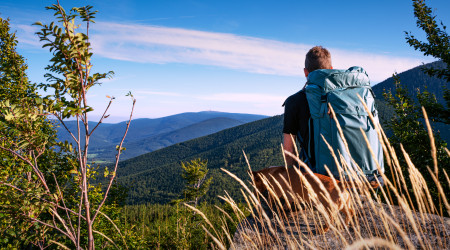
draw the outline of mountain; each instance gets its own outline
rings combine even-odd
[[[124,147],[131,149],[126,150],[121,157],[121,159],[126,159],[183,141],[206,135],[228,128],[267,117],[262,115],[231,113],[208,111],[202,112],[193,112],[185,113],[154,119],[144,118],[132,120],[130,126],[127,136],[124,142]],[[94,132],[90,140],[90,159],[100,162],[112,162],[115,154],[115,148],[120,142],[126,127],[126,122],[121,122],[116,124],[104,123],[100,124]],[[59,125],[58,132],[58,138],[62,141],[66,140],[73,143],[72,138],[63,126]],[[65,124],[70,131],[77,131],[77,126],[76,121],[66,121]],[[97,122],[89,122],[89,129],[92,130],[95,126]],[[80,130],[84,132],[84,125]]]
[[[444,80],[429,76],[420,69],[424,67],[441,68],[445,68],[445,63],[441,61],[434,62],[416,67],[398,74],[399,79],[402,86],[407,89],[410,96],[416,96],[418,89],[421,93],[426,89],[430,92],[435,94],[438,102],[446,105],[443,97],[444,89],[446,88],[450,88],[450,83]],[[384,91],[390,91],[395,92],[395,79],[391,77],[379,83],[372,87],[375,94],[378,99],[383,99],[383,95],[382,95]]]
[[[234,119],[222,117],[218,117],[199,122],[180,129],[175,130],[170,132],[160,134],[140,140],[126,144],[126,150],[123,155],[124,158],[130,158],[150,152],[172,145],[176,143],[185,141],[197,138],[203,136],[211,134],[227,128],[238,126],[243,124],[243,122]]]
[[[224,195],[224,189],[234,197],[239,197],[241,186],[230,177],[222,172],[219,168],[224,168],[235,174],[243,180],[249,181],[247,173],[248,168],[243,153],[245,151],[252,169],[256,170],[273,165],[282,165],[284,161],[281,152],[283,116],[275,116],[220,131],[210,135],[179,143],[121,162],[117,171],[118,181],[129,188],[129,203],[133,204],[150,202],[155,203],[166,203],[174,199],[179,198],[185,183],[181,177],[182,170],[180,163],[197,158],[208,160],[209,174],[213,177],[213,181],[205,198],[208,201],[218,201],[218,195]],[[430,86],[436,86],[428,90],[436,90],[440,80],[433,78],[427,78],[421,73],[420,66],[411,70],[399,74],[403,84],[413,93],[414,88],[423,86],[407,83],[419,76],[429,79],[425,83]],[[379,113],[381,120],[389,120],[392,115],[392,109],[382,101],[382,94],[377,94],[377,101],[379,108]],[[394,87],[392,79],[389,79],[373,87],[375,92],[381,89]],[[448,125],[434,124],[441,129],[441,136],[443,130],[448,131]]]
[[[431,77],[424,73],[422,69],[423,67],[430,68],[445,68],[445,63],[441,61],[434,62],[419,66],[398,74],[398,78],[403,88],[407,89],[410,96],[417,100],[415,97],[418,91],[422,92],[426,90],[435,95],[437,102],[445,106],[447,106],[443,96],[445,88],[450,89],[450,82],[435,77]],[[392,77],[372,87],[378,101],[378,111],[379,109],[381,123],[384,124],[391,118],[394,112],[392,107],[388,106],[384,100],[383,95],[383,91],[391,91],[395,94],[395,81]],[[450,143],[450,125],[441,123],[431,122],[434,131],[439,132],[441,138]],[[391,134],[387,130],[388,135]]]

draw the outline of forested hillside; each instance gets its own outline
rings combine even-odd
[[[275,116],[218,132],[214,134],[185,142],[176,144],[166,148],[121,162],[117,173],[119,182],[130,188],[129,195],[129,203],[136,203],[154,202],[165,203],[179,197],[184,184],[181,174],[181,166],[179,162],[197,158],[207,159],[210,172],[213,177],[213,182],[207,196],[207,200],[216,200],[218,195],[224,195],[223,190],[227,190],[235,194],[239,193],[237,184],[229,177],[225,175],[219,168],[225,168],[241,177],[245,178],[248,168],[243,154],[245,150],[252,168],[257,169],[272,165],[279,165],[283,164],[280,146],[281,142],[282,116]]]
[[[441,61],[437,61],[435,62],[419,66],[398,74],[398,76],[403,87],[407,89],[410,96],[416,96],[418,89],[421,93],[426,89],[431,93],[435,94],[438,102],[444,103],[443,93],[445,87],[449,88],[450,86],[449,82],[435,77],[431,77],[424,73],[421,69],[422,67],[443,68],[445,67],[445,63]],[[372,87],[375,94],[378,99],[383,99],[383,92],[391,90],[391,91],[395,91],[394,79],[391,77],[379,83]]]
[[[426,90],[435,95],[438,102],[445,106],[446,104],[443,96],[444,94],[444,90],[450,88],[450,83],[442,79],[428,76],[422,69],[424,67],[441,69],[445,68],[445,63],[441,61],[437,61],[435,62],[419,66],[398,74],[400,82],[403,88],[405,88],[410,96],[417,101],[416,96],[418,91],[423,92]],[[380,119],[383,125],[393,116],[393,109],[384,102],[383,92],[388,91],[395,93],[395,88],[394,79],[391,77],[372,87],[378,101],[378,106],[380,113]],[[450,125],[448,125],[431,121],[434,131],[440,134],[441,138],[450,143]],[[391,132],[387,131],[388,135]]]

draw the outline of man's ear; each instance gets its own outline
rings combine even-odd
[[[304,70],[305,77],[308,77],[309,73],[309,72],[305,67]]]

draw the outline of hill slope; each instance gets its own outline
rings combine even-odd
[[[398,74],[400,81],[402,86],[407,89],[410,96],[416,96],[418,90],[422,92],[426,89],[430,92],[435,94],[438,102],[444,104],[443,91],[445,87],[450,88],[450,83],[444,80],[429,76],[424,73],[421,69],[423,67],[444,68],[445,63],[441,61],[437,61],[432,63],[427,64],[416,67]],[[395,88],[394,79],[391,77],[379,83],[372,87],[375,94],[378,99],[383,99],[383,91],[389,91],[395,92]]]
[[[123,155],[123,159],[127,159],[163,148],[172,145],[176,143],[185,141],[197,138],[203,136],[211,134],[222,130],[244,124],[242,122],[234,119],[227,118],[221,117],[217,117],[219,118],[214,118],[190,125],[186,127],[169,132],[160,134],[147,138],[126,144],[126,150]]]
[[[446,104],[443,95],[445,88],[450,89],[450,82],[427,75],[420,69],[424,67],[443,68],[445,67],[445,63],[441,61],[437,61],[435,62],[419,66],[398,74],[400,82],[403,88],[406,88],[410,96],[415,98],[417,91],[422,92],[426,90],[435,95],[438,102],[445,106]],[[395,93],[395,82],[392,77],[372,87],[378,101],[379,112],[382,124],[383,124],[391,118],[393,114],[393,109],[384,102],[383,91],[391,91]],[[441,138],[450,143],[450,126],[442,123],[432,123],[434,130],[440,134]]]
[[[281,140],[282,116],[276,116],[221,131],[217,133],[177,144],[121,162],[117,173],[119,182],[130,188],[129,203],[137,203],[152,202],[165,203],[179,196],[184,185],[181,175],[181,161],[186,161],[197,158],[207,159],[211,174],[214,178],[208,196],[212,200],[219,195],[223,195],[223,188],[236,194],[238,186],[218,168],[225,168],[241,177],[245,175],[248,168],[241,150],[245,151],[253,168],[259,169],[271,165],[279,165],[283,163],[280,146]]]

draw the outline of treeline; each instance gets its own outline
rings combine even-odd
[[[208,236],[203,227],[211,230],[209,226],[199,214],[191,212],[193,211],[182,204],[167,205],[153,204],[148,203],[139,205],[127,205],[121,208],[120,215],[117,220],[128,230],[122,233],[128,236],[127,240],[129,249],[206,249],[210,248],[213,243],[212,239]],[[231,207],[227,204],[222,205],[221,209],[231,216],[227,217],[217,211],[216,207],[207,203],[203,203],[197,207],[209,220],[215,228],[219,228],[223,226],[222,221],[224,221],[230,235],[233,235],[236,230],[237,223],[237,219]],[[248,215],[250,213],[244,212]]]

